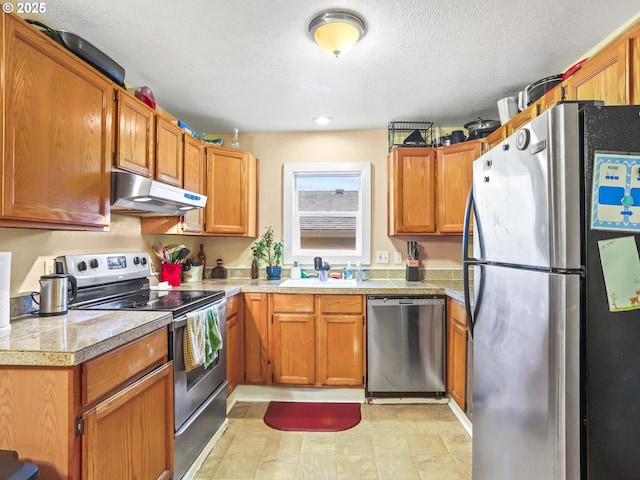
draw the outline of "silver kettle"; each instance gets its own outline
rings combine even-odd
[[[68,313],[68,305],[77,295],[77,282],[74,276],[66,274],[52,274],[39,277],[40,293],[32,293],[32,298],[35,303],[39,305],[39,316],[45,316],[63,315]],[[38,295],[38,301],[34,296]]]

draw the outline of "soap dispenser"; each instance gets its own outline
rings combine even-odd
[[[301,270],[299,266],[297,261],[294,261],[294,264],[291,270],[290,274],[290,278],[293,279],[300,279],[301,277]]]

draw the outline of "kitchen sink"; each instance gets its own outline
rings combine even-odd
[[[296,287],[319,288],[355,288],[359,285],[355,279],[336,279],[330,278],[326,281],[322,282],[317,278],[302,278],[300,279],[290,279],[286,280],[279,285],[282,287]]]

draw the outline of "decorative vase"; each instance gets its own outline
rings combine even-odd
[[[281,266],[267,266],[266,268],[267,276],[267,280],[279,280],[281,277]]]

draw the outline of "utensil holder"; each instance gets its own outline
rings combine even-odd
[[[180,286],[181,282],[181,274],[182,266],[179,264],[163,263],[161,266],[161,281],[166,281],[172,286]]]
[[[409,281],[418,281],[420,280],[419,269],[418,267],[407,266],[406,269],[406,280]]]

